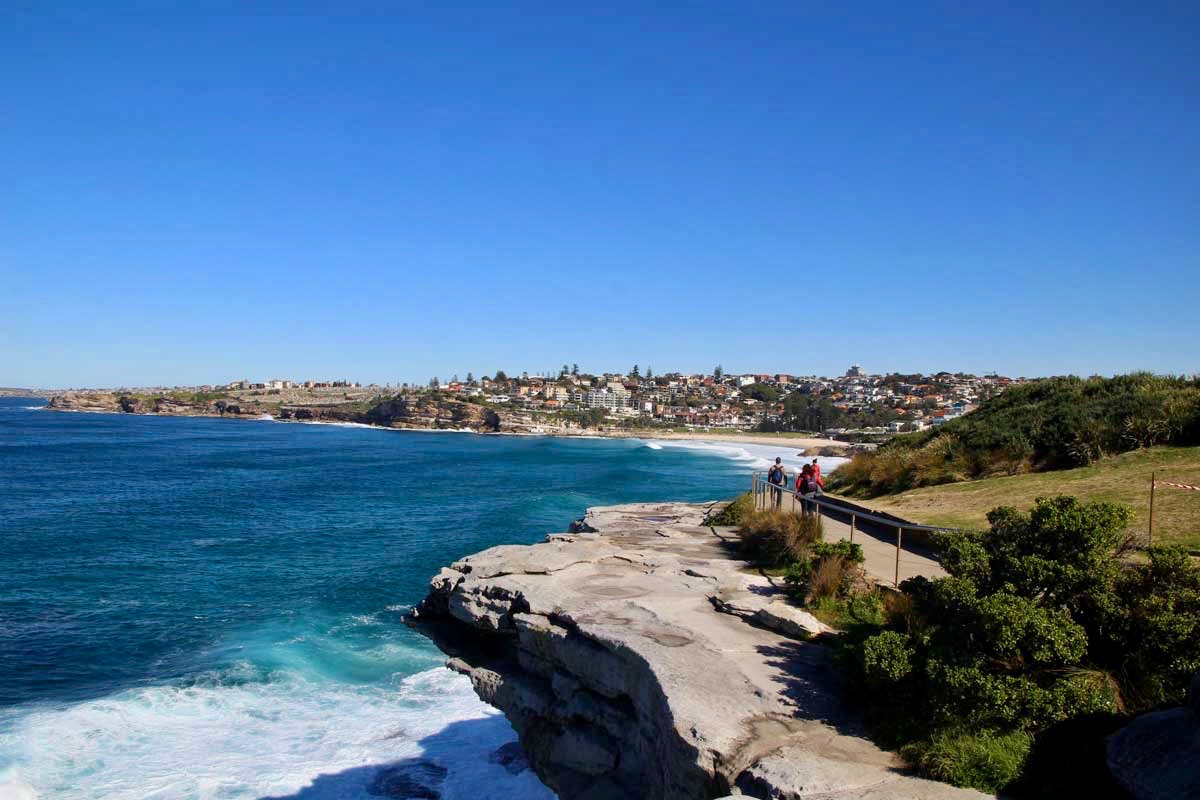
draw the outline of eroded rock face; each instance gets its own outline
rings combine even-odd
[[[725,533],[702,525],[710,505],[638,504],[591,510],[570,534],[554,534],[538,545],[496,547],[462,559],[432,578],[429,595],[414,614],[414,622],[452,656],[449,666],[469,676],[479,696],[504,711],[519,734],[530,763],[563,800],[617,798],[714,798],[739,790],[757,797],[857,798],[867,786],[878,798],[979,797],[983,795],[901,775],[894,757],[862,738],[857,720],[843,710],[829,649],[804,640],[828,629],[812,616],[783,602],[782,590],[732,556]]]

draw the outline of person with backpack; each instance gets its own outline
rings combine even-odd
[[[768,482],[773,485],[771,491],[773,507],[777,509],[780,508],[782,501],[782,492],[779,487],[785,486],[787,481],[786,472],[781,462],[781,458],[777,457],[774,464],[770,469],[767,476]]]
[[[820,477],[810,464],[806,464],[796,478],[796,491],[802,499],[802,510],[806,513],[812,513],[818,511],[818,505],[811,500],[822,492],[823,483]]]

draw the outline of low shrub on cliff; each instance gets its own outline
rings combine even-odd
[[[807,557],[811,545],[822,538],[822,527],[820,514],[800,515],[782,511],[752,511],[743,521],[739,530],[742,556],[763,568],[776,568],[785,567]]]
[[[784,581],[792,598],[803,603],[825,598],[845,598],[851,593],[852,583],[858,572],[856,567],[865,560],[861,545],[845,541],[830,543],[818,541],[812,544],[805,556],[789,565],[784,576]]]
[[[1051,741],[1041,734],[1077,719],[1105,719],[1183,700],[1190,675],[1200,667],[1200,569],[1179,550],[1152,548],[1148,564],[1131,565],[1121,562],[1130,510],[1121,506],[1059,497],[1039,500],[1027,515],[1005,507],[990,513],[991,531],[986,534],[947,534],[938,543],[948,578],[915,578],[901,584],[910,601],[892,604],[886,625],[839,636],[839,656],[878,734],[889,746],[902,746],[914,765],[934,777],[994,792],[1019,778],[1031,742]],[[1112,729],[1108,724],[1081,728],[1075,738],[1087,752],[1100,752],[1094,740]]]
[[[747,492],[740,495],[726,505],[718,512],[712,515],[706,520],[706,524],[714,526],[737,527],[754,511],[754,499],[752,493]]]

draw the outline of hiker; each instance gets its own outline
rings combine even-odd
[[[817,458],[814,458],[811,463],[812,472],[820,485],[823,489],[823,482],[821,478],[821,468]]]
[[[767,478],[769,483],[772,484],[771,493],[773,506],[777,509],[781,506],[782,500],[782,492],[779,487],[786,485],[786,472],[781,462],[781,458],[777,457],[774,464],[769,470]]]
[[[811,464],[806,464],[796,478],[796,491],[802,499],[802,509],[804,513],[812,513],[818,511],[818,505],[811,500],[822,492],[823,483]]]

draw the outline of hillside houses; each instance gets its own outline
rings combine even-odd
[[[503,375],[467,382],[455,382],[439,387],[442,391],[464,394],[479,402],[551,415],[600,414],[619,424],[741,429],[822,430],[830,436],[886,436],[946,423],[973,409],[979,402],[1015,381],[1006,377],[940,373],[933,375],[872,375],[856,365],[839,377],[801,376],[789,373],[707,374],[669,373],[652,376],[608,373],[596,375],[570,373],[512,378]],[[831,420],[839,424],[819,424]]]

